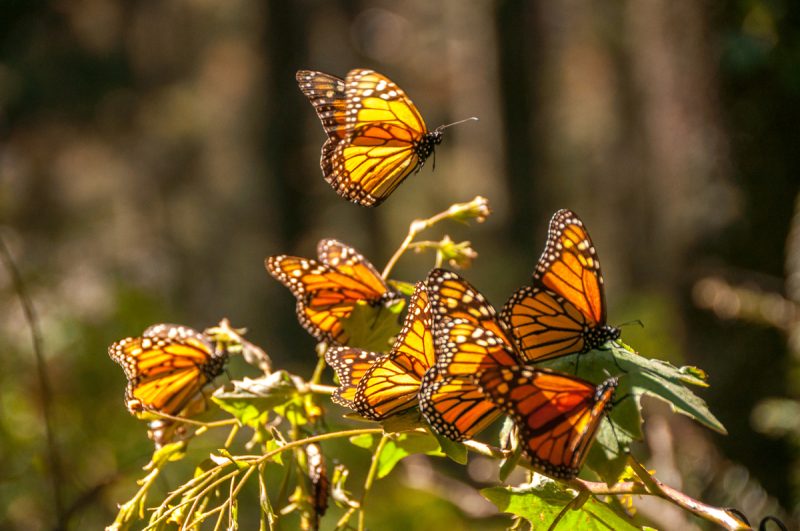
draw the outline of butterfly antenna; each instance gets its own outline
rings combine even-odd
[[[642,321],[638,319],[634,319],[636,320],[628,321],[626,322],[616,326],[616,328],[621,328],[621,327],[633,324],[637,324],[641,327],[643,328],[645,327]]]
[[[436,130],[441,132],[441,131],[452,126],[467,122],[468,121],[478,121],[478,118],[473,116],[465,119],[461,120],[448,124],[442,125],[436,128]]]

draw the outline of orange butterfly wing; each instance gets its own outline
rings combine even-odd
[[[346,344],[349,338],[342,326],[342,321],[348,318],[359,301],[364,301],[372,305],[379,305],[396,299],[398,295],[390,290],[373,266],[353,248],[335,240],[327,239],[320,242],[318,246],[319,261],[300,257],[281,255],[268,258],[265,265],[270,274],[290,289],[297,300],[297,317],[302,326],[319,341],[328,341],[339,344]]]
[[[351,347],[341,346],[329,347],[325,353],[325,361],[335,372],[339,385],[332,395],[332,401],[337,404],[355,410],[354,401],[357,385],[372,365],[384,355]]]
[[[512,366],[519,363],[518,357],[509,342],[476,323],[463,319],[453,319],[440,323],[436,333],[439,355],[435,367],[424,376],[420,400],[420,410],[434,430],[441,435],[457,441],[471,438],[493,422],[502,413],[478,388],[475,375],[487,369],[502,366]]]
[[[604,414],[610,407],[617,380],[612,378],[597,386],[578,378],[527,366],[510,367],[499,367],[485,371],[479,378],[480,389],[513,418],[519,429],[520,436],[523,441],[523,451],[530,460],[534,467],[550,476],[571,480],[579,473]]]
[[[381,74],[370,70],[351,70],[344,81],[321,72],[301,71],[296,76],[301,89],[312,102],[329,137],[322,149],[321,166],[324,178],[342,197],[365,206],[378,206],[415,169],[422,165],[442,138],[441,130],[429,132],[420,114],[413,103],[397,85]]]
[[[570,210],[560,210],[552,217],[546,245],[533,276],[533,286],[523,287],[512,295],[501,312],[501,319],[511,330],[511,335],[526,361],[540,361],[569,354],[586,352],[619,337],[619,329],[606,325],[606,308],[602,276],[596,250],[581,220]]]
[[[148,410],[177,416],[206,385],[222,372],[227,358],[227,351],[217,352],[205,336],[187,327],[175,325],[160,324],[148,328],[141,337],[126,338],[109,346],[109,356],[122,366],[128,380],[126,395],[126,405],[131,413],[137,414]]]
[[[556,293],[577,307],[592,325],[606,324],[606,307],[603,286],[603,279],[597,254],[591,239],[582,222],[573,211],[562,209],[555,213],[550,223],[546,245],[533,276],[535,285],[540,285]]]
[[[497,315],[494,308],[481,293],[462,277],[456,273],[444,269],[436,268],[429,273],[426,279],[426,283],[430,294],[432,310],[438,320],[463,319],[492,331],[496,335],[502,338],[508,338],[505,328],[497,319]]]
[[[519,363],[519,358],[507,336],[505,329],[497,319],[495,310],[482,294],[464,279],[455,273],[441,269],[433,269],[426,280],[430,294],[432,310],[437,321],[435,339],[439,355],[435,368],[428,372],[423,381],[420,403],[420,410],[436,432],[454,440],[468,439],[484,429],[500,415],[500,411],[478,389],[473,376],[484,369],[497,366],[514,365]]]
[[[382,420],[416,405],[421,382],[425,374],[435,363],[435,354],[431,313],[426,288],[420,281],[416,287],[409,304],[409,309],[403,328],[389,354],[377,360],[360,380],[355,394],[354,405],[356,410],[365,417],[375,420]]]

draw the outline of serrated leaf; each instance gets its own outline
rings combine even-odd
[[[605,420],[597,432],[596,441],[589,453],[586,464],[608,483],[614,482],[624,467],[625,461],[631,442],[642,438],[641,397],[646,394],[667,402],[674,411],[690,417],[720,433],[727,433],[720,421],[711,413],[704,401],[687,388],[685,384],[705,386],[705,382],[699,377],[699,369],[678,368],[664,361],[645,358],[621,345],[609,341],[602,350],[596,350],[577,356],[567,356],[543,363],[541,365],[574,375],[577,367],[579,377],[598,383],[612,375],[619,377],[619,385],[615,394],[615,404],[609,416],[613,430]]]
[[[551,525],[565,506],[576,498],[577,494],[558,483],[536,473],[534,483],[521,487],[494,487],[481,490],[481,494],[498,507],[501,512],[517,515],[529,521],[537,530],[540,525],[544,530]],[[556,529],[562,530],[579,529],[588,531],[597,530],[633,531],[641,529],[633,525],[627,517],[619,514],[610,506],[590,496],[582,505],[566,512],[558,522]]]
[[[372,306],[363,301],[358,301],[349,317],[342,320],[342,326],[344,330],[350,337],[348,345],[362,349],[379,352],[385,352],[391,348],[393,338],[401,331],[400,315],[405,305],[405,299],[397,299],[389,305]]]
[[[242,423],[255,428],[265,422],[269,411],[290,401],[297,395],[297,383],[294,376],[285,371],[277,371],[264,377],[256,379],[245,378],[240,381],[233,381],[233,390],[228,386],[217,390],[212,396],[212,400]]]
[[[434,433],[433,435],[435,436],[439,444],[441,451],[451,460],[461,465],[466,465],[468,461],[468,452],[466,447],[462,443],[453,441],[447,438]]]

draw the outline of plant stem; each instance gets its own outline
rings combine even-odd
[[[389,439],[388,435],[384,434],[381,438],[377,446],[367,475],[365,480],[363,493],[359,502],[359,510],[358,531],[364,531],[365,527],[365,512],[364,508],[367,495],[373,484],[377,473],[379,460],[386,443]]]
[[[47,454],[51,472],[50,477],[52,485],[54,508],[57,521],[57,528],[65,528],[67,523],[64,519],[64,509],[61,490],[62,479],[61,474],[60,456],[53,426],[51,409],[52,393],[45,366],[42,338],[33,304],[28,294],[23,280],[4,238],[0,235],[0,255],[10,276],[14,290],[19,298],[30,333],[41,394],[41,404],[47,447]]]
[[[285,451],[306,445],[310,443],[339,438],[365,434],[383,434],[383,428],[365,428],[363,429],[357,429],[326,433],[305,438],[289,442],[274,450],[260,456],[243,456],[233,457],[238,461],[248,461],[252,459],[254,463],[259,464],[268,460],[272,457]]]
[[[162,467],[156,467],[149,473],[140,482],[141,487],[134,496],[127,502],[121,506],[113,524],[106,528],[113,531],[127,528],[127,524],[138,507],[139,517],[143,517],[142,505],[143,505],[147,492],[152,484],[158,476]]]
[[[381,275],[384,280],[388,278],[388,276],[398,261],[407,250],[417,235],[424,230],[443,220],[448,218],[451,214],[450,210],[446,210],[426,219],[419,220],[415,220],[410,224],[408,233],[401,245],[387,263]]]

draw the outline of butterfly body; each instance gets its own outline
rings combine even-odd
[[[109,346],[109,356],[122,366],[128,380],[126,392],[126,406],[133,415],[153,411],[177,416],[195,399],[205,386],[223,372],[228,356],[227,350],[217,350],[210,339],[190,328],[178,325],[160,324],[149,327],[140,337],[128,337]]]
[[[319,242],[317,250],[318,260],[286,255],[272,256],[267,259],[265,265],[269,273],[287,287],[297,299],[296,309],[299,322],[317,340],[346,345],[350,338],[341,324],[351,315],[356,304],[363,302],[375,307],[391,304],[399,298],[399,294],[391,290],[374,267],[363,256],[350,246],[333,239],[324,239]]]
[[[420,169],[442,139],[443,129],[428,130],[420,113],[402,89],[382,74],[366,69],[350,70],[345,79],[320,72],[305,70],[298,71],[296,77],[299,87],[313,105],[328,137],[321,151],[320,165],[325,180],[343,197],[362,206],[376,206],[383,202],[412,171]]]
[[[607,324],[604,283],[596,250],[583,223],[573,211],[559,209],[551,220],[545,249],[534,271],[532,285],[523,287],[511,296],[501,312],[501,319],[512,331],[512,336],[526,361],[540,361],[566,355],[585,353],[601,346],[608,341],[619,338],[621,330]]]

